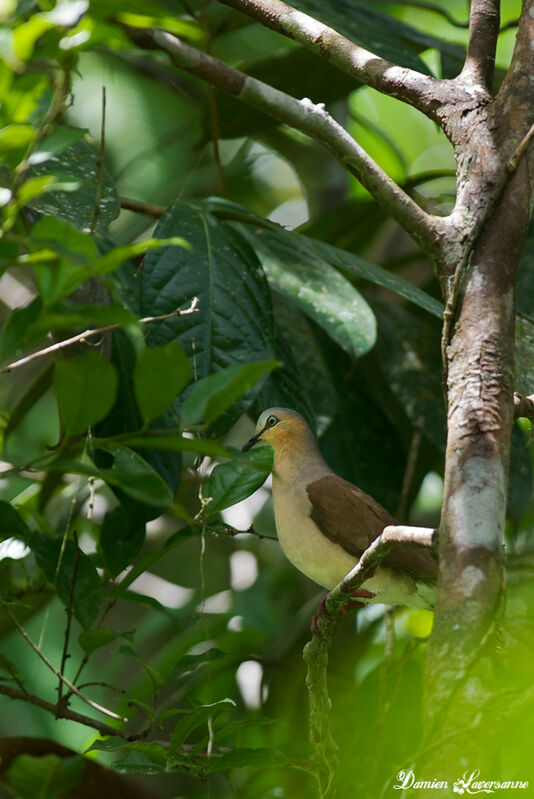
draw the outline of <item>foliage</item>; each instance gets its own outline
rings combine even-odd
[[[445,138],[410,116],[411,142],[396,134],[397,110],[298,46],[218,3],[96,2],[65,0],[57,4],[12,3],[1,35],[0,96],[1,303],[0,308],[2,479],[0,486],[0,678],[3,735],[30,734],[95,753],[121,775],[153,774],[157,795],[206,796],[227,796],[230,784],[239,797],[312,796],[301,655],[318,589],[290,568],[270,540],[274,531],[269,499],[243,525],[227,510],[262,486],[273,465],[269,449],[239,452],[259,411],[274,405],[295,407],[310,421],[332,468],[380,500],[393,513],[404,508],[413,522],[435,524],[440,506],[429,490],[440,478],[446,435],[439,348],[442,307],[430,263],[365,192],[310,140],[182,73],[158,54],[133,46],[122,25],[162,27],[294,95],[328,101],[356,131],[363,127],[371,154],[428,208],[447,210],[454,192],[452,157]],[[357,625],[344,622],[331,651],[334,737],[341,743],[340,796],[375,796],[409,760],[420,737],[421,665],[429,621],[423,612],[396,611],[397,637],[385,661],[383,615],[365,611]],[[454,76],[465,52],[465,33],[429,12],[377,10],[372,3],[341,0],[327,4],[307,0],[293,5],[322,19],[362,45],[407,67]],[[5,772],[5,783],[15,796],[60,795],[82,779],[82,760],[54,755],[19,755]],[[514,432],[509,492],[509,548],[516,556],[532,550],[532,456],[525,427]],[[515,633],[532,611],[534,595],[517,572],[508,588],[513,610],[502,626],[518,659],[512,687],[528,680],[525,639]],[[519,384],[531,387],[533,239],[527,239],[520,279]],[[526,743],[504,711],[499,719],[512,735],[502,768],[514,776],[526,757]],[[88,705],[39,660],[39,651],[95,706]],[[51,351],[24,363],[17,361],[47,347]],[[29,693],[44,701],[12,704]],[[125,210],[132,195],[140,204],[137,213]],[[372,720],[347,729],[347,718]],[[243,687],[253,674],[256,697]],[[515,5],[504,3],[504,16],[513,17]],[[409,453],[416,463],[406,484]],[[503,61],[511,41],[502,33]],[[86,715],[85,727],[73,720],[75,713]]]

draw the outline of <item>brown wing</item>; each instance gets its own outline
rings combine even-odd
[[[323,534],[355,557],[359,558],[372,541],[380,534],[386,526],[397,524],[396,520],[377,502],[370,496],[349,482],[335,475],[329,475],[307,485],[307,491],[312,507],[310,515]],[[385,566],[406,572],[417,578],[426,582],[436,582],[437,564],[429,552],[415,545],[398,545],[393,548],[383,560]]]

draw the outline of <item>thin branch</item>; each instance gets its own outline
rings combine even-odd
[[[326,612],[318,617],[316,626],[317,634],[306,645],[303,652],[303,657],[307,667],[306,684],[309,698],[310,740],[314,753],[316,773],[320,786],[322,799],[333,799],[333,788],[337,759],[336,752],[337,748],[329,730],[328,717],[331,705],[328,693],[327,680],[328,649],[337,626],[336,621],[356,589],[372,576],[382,560],[393,546],[402,543],[413,543],[433,547],[437,534],[436,530],[428,528],[401,526],[388,526],[371,544],[354,567],[338,585],[328,594],[324,605]]]
[[[95,202],[92,217],[90,233],[94,233],[101,208],[100,208],[102,188],[102,181],[104,160],[105,142],[106,99],[106,88],[102,85],[101,116],[101,126],[99,154],[97,164]]]
[[[419,418],[413,425],[412,437],[408,454],[406,464],[400,496],[395,516],[399,521],[404,522],[406,514],[408,499],[422,438],[422,434],[424,422],[424,418]]]
[[[329,148],[334,155],[365,187],[386,210],[394,217],[427,252],[435,254],[438,248],[437,218],[425,213],[374,161],[340,124],[333,119],[322,104],[315,104],[307,98],[298,100],[190,46],[175,36],[158,29],[139,29],[121,25],[133,42],[144,48],[162,50],[168,53],[175,65],[304,133]]]
[[[158,219],[162,216],[166,209],[164,206],[155,205],[123,197],[121,197],[120,202],[121,208],[145,215],[154,218]]]
[[[480,86],[489,96],[491,92],[495,65],[495,56],[500,20],[500,0],[471,0],[469,28],[469,38],[466,57],[462,71],[458,78],[458,82],[475,87]]]
[[[114,323],[97,328],[91,328],[73,336],[30,354],[0,369],[0,374],[5,374],[34,360],[65,348],[73,344],[86,339],[95,335],[110,331],[123,326],[123,323]],[[198,297],[194,297],[189,308],[183,310],[179,309],[164,315],[143,318],[138,320],[138,324],[147,324],[155,322],[164,321],[171,318],[184,316],[198,311]]]
[[[354,43],[327,25],[279,0],[219,0],[219,2],[240,11],[274,30],[295,40],[351,76],[357,81],[368,85],[383,93],[408,103],[436,121],[435,113],[441,104],[441,85],[439,80],[410,69],[396,65]]]
[[[24,639],[52,673],[66,685],[70,690],[73,693],[84,702],[105,715],[123,722],[127,722],[127,719],[118,715],[112,711],[97,703],[87,697],[57,669],[53,665],[45,656],[29,636],[13,614],[11,612],[6,602],[0,599],[4,611]],[[57,704],[53,710],[57,712]]]
[[[77,574],[80,558],[80,550],[78,544],[77,530],[73,530],[73,535],[75,547],[75,558],[73,566],[72,578],[69,595],[69,600],[66,608],[67,620],[65,630],[64,641],[60,666],[59,670],[61,677],[58,681],[57,694],[58,692],[57,712],[59,713],[61,708],[63,696],[62,697],[63,681],[62,679],[64,674],[66,662],[69,656],[68,651],[73,611],[74,592]]]

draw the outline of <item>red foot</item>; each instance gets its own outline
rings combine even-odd
[[[324,594],[318,604],[317,613],[313,616],[311,626],[311,631],[314,636],[321,637],[321,634],[318,629],[318,619],[322,617],[328,617],[329,615],[325,607],[328,594]],[[365,607],[365,603],[356,601],[349,601],[342,610],[340,614],[344,615],[351,610],[356,610],[362,607]],[[351,596],[369,599],[373,599],[375,595],[373,593],[363,589],[358,589],[353,592]],[[334,630],[335,632],[337,629],[337,625]]]

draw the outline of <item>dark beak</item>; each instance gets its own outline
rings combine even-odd
[[[241,451],[244,452],[248,451],[249,449],[253,447],[255,443],[259,440],[261,436],[263,430],[251,437],[247,443],[242,447]]]

